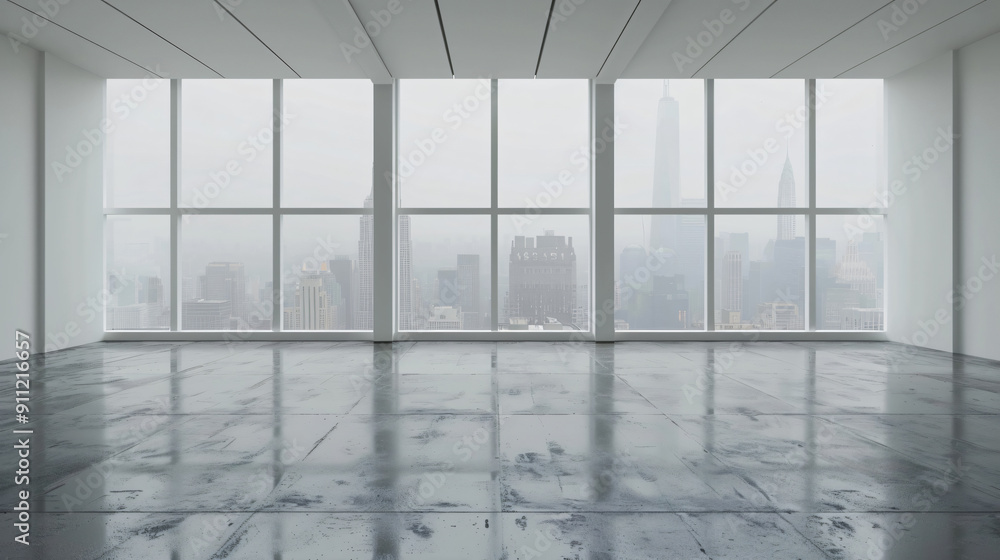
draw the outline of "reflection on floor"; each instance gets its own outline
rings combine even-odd
[[[996,558],[1000,538],[1000,363],[881,343],[621,343],[610,345],[559,343],[114,343],[90,345],[37,358],[32,369],[32,547],[12,544],[14,453],[3,453],[4,553],[25,558],[185,559],[220,558],[446,559],[875,558],[907,559]],[[3,414],[0,429],[15,430],[13,414]],[[14,402],[12,382],[3,385],[3,402]]]

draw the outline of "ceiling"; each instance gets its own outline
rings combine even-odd
[[[0,29],[16,52],[22,45],[49,52],[98,75],[113,78],[156,76],[167,78],[368,78],[380,84],[398,78],[490,77],[495,78],[593,78],[606,84],[620,78],[783,78],[885,77],[1000,30],[1000,0],[605,0],[4,0],[0,0]]]

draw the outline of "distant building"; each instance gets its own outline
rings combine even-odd
[[[554,320],[563,325],[573,325],[577,296],[577,260],[571,237],[557,236],[550,230],[535,238],[516,236],[512,242],[509,265],[509,297],[507,315],[509,319],[524,318],[530,324],[541,325],[550,323]]]
[[[231,301],[225,300],[196,299],[182,302],[182,330],[223,330],[236,329],[235,321],[231,321],[232,313]]]
[[[478,254],[458,254],[457,259],[457,282],[459,294],[458,304],[462,311],[463,317],[463,329],[472,330],[490,328],[482,323],[482,315],[480,290],[481,286],[480,271],[480,259]]]
[[[841,314],[840,330],[885,330],[885,325],[884,310],[880,308],[845,308]]]
[[[455,306],[433,306],[427,321],[427,330],[464,330],[461,309]]]
[[[360,234],[358,244],[358,278],[356,306],[351,305],[355,311],[352,321],[353,330],[373,330],[373,270],[373,253],[374,241],[373,214],[365,214],[360,217]],[[373,199],[370,193],[363,203],[365,208],[373,208]],[[407,246],[409,241],[408,234],[408,216],[400,216],[400,227],[406,218]],[[406,258],[409,259],[409,252],[407,252]]]

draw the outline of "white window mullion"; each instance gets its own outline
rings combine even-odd
[[[179,252],[181,217],[179,210],[179,200],[181,160],[180,142],[181,128],[181,107],[182,81],[174,78],[170,83],[171,89],[170,112],[170,244],[170,263],[171,285],[169,298],[171,307],[170,326],[170,331],[179,331],[181,324],[181,306]]]
[[[604,151],[594,153],[592,176],[592,239],[594,272],[591,323],[597,341],[613,341],[615,337],[614,312],[615,290],[614,249],[615,206],[614,193],[614,138],[606,142]],[[591,99],[592,106],[591,135],[591,145],[595,145],[598,123],[614,122],[614,84],[593,84]]]
[[[283,137],[282,120],[283,112],[283,81],[276,78],[273,82],[273,105],[272,144],[273,154],[272,169],[273,173],[272,186],[272,288],[271,292],[272,300],[272,331],[279,332],[282,328],[283,314],[281,260],[281,231],[282,217],[280,212],[282,185],[282,159]]]
[[[715,303],[714,293],[715,289],[715,272],[714,268],[715,248],[715,204],[714,171],[714,80],[705,80],[705,108],[706,174],[706,246],[705,303],[705,331],[715,331],[714,319]]]

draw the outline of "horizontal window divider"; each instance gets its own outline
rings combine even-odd
[[[616,331],[614,341],[719,341],[740,342],[775,341],[800,342],[821,341],[888,341],[887,333],[883,331],[736,331],[717,330],[707,331],[684,332],[680,331]]]
[[[271,341],[372,341],[374,337],[372,331],[284,331],[276,332],[268,330],[258,331],[105,331],[103,339],[106,342],[167,341],[213,341],[236,342]]]
[[[705,215],[710,211],[706,208],[615,208],[613,212],[617,215]]]
[[[104,215],[171,215],[173,211],[168,206],[163,208],[104,208]]]
[[[272,215],[278,211],[269,207],[258,208],[258,206],[253,208],[178,208],[177,212],[182,215]]]
[[[368,215],[373,214],[373,209],[361,207],[341,208],[289,208],[285,207],[278,209],[278,213],[286,215]]]
[[[841,215],[863,214],[872,215],[887,215],[885,208],[872,209],[864,208],[818,208],[812,209],[807,207],[795,208],[754,208],[717,208],[713,209],[703,208],[616,208],[613,212],[617,215],[704,215],[708,214],[723,215]]]
[[[591,211],[589,208],[537,208],[533,209],[517,208],[493,208],[482,207],[478,208],[399,208],[396,214],[403,215],[478,215],[526,215],[530,216],[541,215],[589,215]]]
[[[878,216],[884,216],[888,214],[887,209],[883,207],[877,208],[828,208],[818,207],[813,211],[819,215],[830,215],[853,214],[864,214]]]
[[[398,331],[395,342],[406,341],[480,341],[489,342],[498,341],[507,342],[524,341],[591,342],[595,341],[594,333],[587,331],[512,331],[508,330],[494,331],[443,331],[429,330],[427,331]]]

